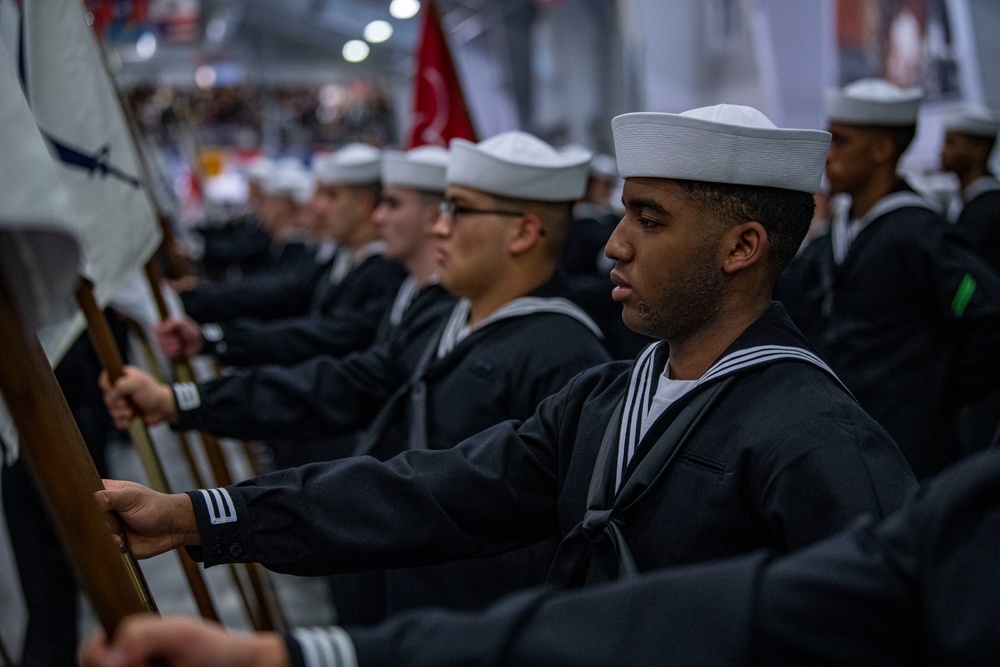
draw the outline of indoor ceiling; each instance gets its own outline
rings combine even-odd
[[[162,81],[176,84],[191,83],[194,69],[207,64],[219,68],[220,80],[312,80],[334,76],[346,77],[360,75],[387,77],[409,76],[420,23],[419,16],[403,20],[391,18],[388,0],[201,0],[200,37],[195,43],[180,45],[159,45],[151,57],[143,60],[137,56],[135,44],[125,43],[115,45],[120,59],[119,77],[126,83],[136,81]],[[486,35],[516,15],[525,31],[524,15],[530,16],[539,0],[436,0],[444,28],[452,41],[469,41]],[[361,63],[347,63],[341,52],[346,42],[361,39],[366,25],[375,20],[386,20],[393,26],[393,34],[387,41],[372,45],[368,58]]]

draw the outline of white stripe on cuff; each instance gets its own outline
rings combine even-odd
[[[212,342],[217,342],[223,339],[223,331],[220,325],[212,323],[213,324],[206,324],[201,327],[202,336],[203,336],[205,340]]]
[[[230,495],[225,488],[218,488],[214,489],[201,489],[200,492],[204,497],[208,511],[211,524],[216,525],[237,522],[237,517],[234,504]]]
[[[178,410],[187,411],[197,408],[201,405],[201,400],[200,393],[195,382],[180,382],[173,385],[174,393],[176,397]]]
[[[342,628],[335,626],[325,628],[301,628],[293,630],[291,634],[293,639],[298,643],[302,651],[306,667],[357,667],[358,663],[354,646],[348,634]]]

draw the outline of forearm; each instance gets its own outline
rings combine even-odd
[[[264,366],[253,369],[239,369],[222,377],[198,384],[197,395],[184,402],[178,414],[177,427],[184,430],[202,430],[222,436],[248,439],[329,437],[351,432],[366,427],[381,405],[404,380],[398,373],[398,364],[394,364],[389,349],[373,349],[343,358],[320,357],[292,367]]]
[[[450,450],[410,452],[383,463],[368,457],[356,457],[276,472],[226,489],[227,499],[209,498],[200,492],[190,494],[197,507],[203,546],[202,556],[207,564],[253,560],[277,571],[315,575],[367,569],[429,564],[507,551],[553,535],[556,529],[551,498],[552,477],[521,451],[506,449],[502,440],[488,438],[478,443],[466,443]],[[498,479],[494,470],[518,471]]]

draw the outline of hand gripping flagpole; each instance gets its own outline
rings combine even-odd
[[[103,628],[111,635],[123,617],[133,613],[157,611],[144,577],[129,549],[122,529],[114,515],[100,510],[93,495],[104,487],[41,345],[27,330],[13,299],[13,293],[0,272],[0,350],[0,389],[21,439],[21,454],[50,515],[81,588],[87,595]],[[121,547],[115,545],[114,534],[121,536]]]
[[[93,346],[109,379],[112,383],[123,375],[123,362],[107,321],[94,297],[92,284],[85,279],[81,279],[76,294],[78,304],[82,310]],[[141,416],[137,415],[129,423],[128,432],[142,463],[151,487],[162,493],[170,493],[170,487],[160,460]],[[177,552],[185,576],[202,617],[218,622],[219,618],[201,571],[185,550],[178,548]]]
[[[235,566],[231,565],[234,583],[242,598],[251,622],[258,631],[275,630],[275,615],[283,627],[289,627],[270,578],[253,563],[246,563],[246,574],[258,604],[252,605],[243,587]],[[215,483],[219,486],[231,486],[234,481],[220,443],[216,437],[208,433],[199,432]],[[160,286],[162,281],[157,265],[151,260],[144,267],[161,320],[170,316]],[[195,382],[196,378],[188,361],[182,357],[173,361],[173,369],[175,377],[179,382]],[[273,601],[274,611],[272,611],[269,600]],[[257,613],[252,609],[256,605]]]
[[[139,140],[135,118],[115,82],[103,50],[99,49],[102,62],[117,99],[137,160],[137,165],[142,175],[142,186],[162,232],[163,246],[167,252],[168,259],[173,260],[172,247],[175,238],[169,221],[149,187],[150,181],[148,171]],[[252,605],[235,568],[231,567],[234,584],[243,602],[252,625],[258,631],[268,631],[277,629],[262,579],[266,577],[273,602],[283,626],[287,625],[271,580],[253,564],[246,564],[246,573],[256,598],[256,605]],[[202,433],[201,438],[217,485],[224,486],[232,484],[233,480],[219,442],[212,436]],[[169,312],[161,292],[161,279],[155,263],[155,254],[145,265],[147,279],[161,320],[169,317]],[[179,381],[194,381],[194,375],[185,359],[174,364],[175,375]],[[191,471],[196,478],[200,475],[195,466]],[[189,451],[185,454],[189,461],[195,460]],[[181,447],[185,446],[187,440],[181,440]],[[115,379],[109,371],[109,380]],[[255,464],[251,456],[251,468]],[[248,458],[252,453],[247,449]]]

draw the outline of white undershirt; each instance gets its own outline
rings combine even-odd
[[[659,381],[649,409],[645,418],[642,422],[642,432],[639,439],[645,436],[650,427],[672,404],[694,388],[699,380],[673,380],[668,377],[669,361]]]

